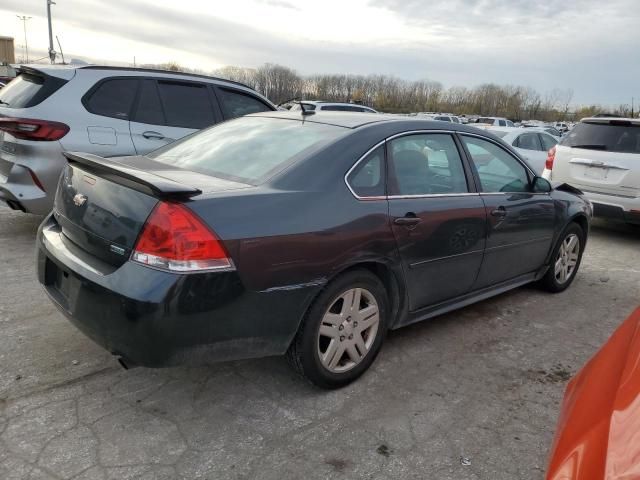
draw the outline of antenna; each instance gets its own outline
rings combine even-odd
[[[57,4],[52,0],[47,0],[47,12],[48,22],[49,44],[49,57],[52,64],[55,64],[56,53],[53,47],[52,21],[51,18],[51,5]]]
[[[62,64],[66,65],[63,52],[58,36],[56,34],[56,40],[58,44],[60,52],[60,54],[62,58]]]
[[[301,111],[302,116],[314,115],[316,112],[313,110],[305,110],[304,103],[301,101],[295,103],[297,103],[300,105]]]

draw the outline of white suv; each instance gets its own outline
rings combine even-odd
[[[550,150],[543,176],[555,183],[560,182],[569,184],[583,191],[594,206],[594,215],[624,221],[628,223],[640,224],[640,120],[619,118],[585,118],[566,134],[560,144]]]
[[[100,66],[56,66],[33,65],[20,67],[18,76],[0,91],[0,202],[4,201],[12,208],[35,214],[47,214],[51,209],[59,175],[66,164],[65,151],[79,151],[104,156],[143,155],[173,141],[216,123],[250,113],[277,109],[272,103],[249,87],[239,83],[207,76],[158,70]]]

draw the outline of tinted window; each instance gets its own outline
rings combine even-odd
[[[221,89],[218,90],[223,112],[226,118],[234,118],[248,114],[272,110],[267,105],[266,104],[249,95],[226,89]]]
[[[359,163],[355,169],[349,174],[347,181],[356,195],[363,197],[383,196],[385,192],[384,159],[384,146],[380,146]]]
[[[509,127],[515,127],[514,123],[508,120],[507,119],[506,124]]]
[[[575,126],[561,141],[561,145],[576,148],[584,148],[623,153],[640,153],[640,125],[633,125],[626,121],[616,121],[612,124],[602,124],[580,123]]]
[[[451,122],[451,119],[449,117],[445,116],[437,116],[436,115],[435,120],[447,122]]]
[[[327,105],[329,106],[324,106],[320,109],[326,111],[343,111],[358,112],[362,112],[366,111],[361,107],[344,105]]]
[[[43,88],[44,84],[44,80],[41,76],[21,74],[0,90],[0,105],[4,107],[17,108],[23,108],[29,105],[32,100]]]
[[[306,157],[349,131],[341,127],[310,122],[254,117],[241,117],[179,140],[150,154],[150,157],[165,163],[210,175],[251,184],[261,183],[296,161]]]
[[[555,138],[550,135],[544,134],[540,134],[541,142],[542,140],[542,145],[544,150],[548,150],[555,146],[558,142]]]
[[[397,138],[391,141],[389,150],[390,154],[390,194],[395,195],[415,195],[467,193],[468,189],[460,155],[452,137],[446,134],[418,134]]]
[[[477,119],[477,123],[489,124],[491,125],[495,124],[494,119],[487,117],[481,117]]]
[[[469,152],[473,162],[478,172],[483,192],[525,192],[529,191],[529,180],[525,167],[510,154],[500,147],[488,141],[475,137],[462,136],[463,140]]]
[[[539,138],[537,133],[524,133],[519,136],[514,140],[513,145],[514,146],[522,149],[540,151],[542,150],[542,146]]]
[[[210,101],[209,92],[206,85],[186,83],[159,81],[158,86],[159,94],[161,98],[166,119],[166,124],[170,126],[194,129],[200,129],[213,124],[215,121]]]
[[[453,124],[454,123],[460,123],[460,121],[458,117],[452,117]]]
[[[137,122],[158,125],[165,125],[165,120],[155,80],[143,80],[141,83],[139,98],[137,107],[133,120]]]
[[[505,120],[499,120],[499,126],[505,126],[507,125]]]
[[[96,89],[91,93],[86,103],[87,110],[94,114],[121,119],[128,119],[138,86],[138,79],[112,79],[100,83]]]

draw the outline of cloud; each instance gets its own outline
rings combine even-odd
[[[433,79],[448,85],[472,86],[488,82],[531,86],[543,92],[556,87],[574,89],[576,102],[622,103],[639,94],[632,79],[640,77],[637,46],[640,42],[639,9],[635,0],[576,0],[568,3],[537,0],[377,0],[346,2],[340,12],[326,2],[313,8],[326,5],[326,17],[335,16],[335,22],[315,20],[318,11],[307,5],[280,0],[254,0],[254,8],[262,8],[271,15],[262,22],[248,15],[226,15],[234,8],[242,13],[249,0],[240,5],[212,8],[210,2],[166,4],[121,0],[65,0],[54,9],[54,28],[63,24],[66,31],[90,32],[69,45],[62,39],[66,57],[118,58],[126,62],[135,54],[140,62],[162,51],[163,61],[175,60],[193,68],[209,69],[214,65],[256,66],[268,62],[286,65],[306,74],[319,73],[393,74],[406,79]],[[44,7],[23,0],[3,0],[2,10],[43,17]],[[345,25],[353,25],[351,37]]]

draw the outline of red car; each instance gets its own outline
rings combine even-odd
[[[640,308],[638,308],[617,330],[600,350],[572,380],[567,387],[546,480],[640,480]]]

